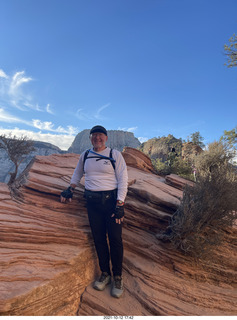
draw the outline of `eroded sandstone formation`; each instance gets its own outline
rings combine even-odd
[[[236,259],[234,243],[237,231],[231,230],[226,234],[223,246],[217,249],[215,262],[196,265],[194,260],[174,250],[169,243],[163,243],[156,238],[156,233],[166,228],[168,221],[179,205],[185,180],[173,175],[167,184],[165,179],[152,173],[152,169],[144,156],[136,150],[127,149],[123,155],[128,164],[129,190],[126,202],[126,218],[123,231],[125,252],[124,263],[124,274],[125,292],[120,299],[111,298],[109,285],[104,292],[95,291],[91,284],[95,276],[100,274],[90,232],[83,195],[83,183],[77,188],[73,201],[66,205],[59,202],[59,193],[69,185],[70,178],[80,155],[72,154],[38,156],[28,166],[10,191],[5,183],[0,185],[0,315],[29,315],[33,316],[52,315],[201,315],[236,315]]]
[[[136,138],[132,132],[130,132],[119,130],[108,130],[108,140],[107,144],[109,147],[114,148],[120,151],[121,151],[127,146],[134,148],[138,148],[141,144],[138,139],[139,138]],[[84,150],[91,148],[91,143],[89,137],[90,133],[90,129],[85,129],[77,134],[71,146],[68,150],[68,152],[73,153],[81,154]]]

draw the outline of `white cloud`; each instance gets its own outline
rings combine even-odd
[[[17,128],[11,129],[4,129],[0,128],[0,134],[4,134],[9,135],[11,132],[11,134],[16,136],[17,137],[25,136],[29,139],[36,141],[41,141],[45,142],[50,143],[57,146],[61,149],[64,150],[68,150],[75,138],[75,136],[74,135],[60,134],[42,133],[41,131],[37,132],[35,132],[28,130],[22,130]]]
[[[20,72],[16,72],[10,80],[8,86],[8,92],[6,93],[8,96],[9,101],[12,106],[20,110],[24,111],[28,109],[33,109],[37,110],[39,109],[38,104],[36,104],[32,103],[32,97],[28,94],[25,93],[22,89],[22,85],[29,82],[33,80],[31,77],[27,77],[26,78],[24,70]]]
[[[128,128],[127,131],[129,132],[133,132],[133,134],[135,130],[136,131],[138,127],[130,127],[132,128]]]
[[[17,95],[18,93],[17,91],[21,85],[28,82],[34,80],[30,77],[25,77],[25,72],[23,71],[19,72],[16,72],[12,78],[11,82],[10,83],[9,93],[13,95]]]
[[[50,104],[47,104],[46,109],[47,113],[52,114],[54,114],[52,110],[50,108]]]
[[[119,127],[118,130],[120,130],[134,133],[138,128],[137,125],[136,127],[124,128]],[[142,143],[147,141],[149,139],[146,137],[138,137],[138,140]]]
[[[146,140],[150,140],[148,138],[144,137],[138,137],[138,140],[142,143],[148,141]]]
[[[52,122],[42,122],[41,120],[37,119],[33,119],[32,122],[34,127],[38,129],[43,130],[53,131],[53,126],[54,126]]]
[[[32,119],[32,121],[27,121],[23,119],[14,116],[7,112],[2,108],[0,108],[0,122],[11,123],[22,123],[35,128],[42,130],[58,133],[62,133],[70,135],[74,135],[78,132],[78,128],[76,128],[70,125],[65,128],[61,126],[56,127],[58,128],[53,127],[55,126],[52,122],[48,121],[44,122],[38,119]]]
[[[0,120],[1,122],[10,123],[23,123],[28,125],[32,124],[31,123],[27,121],[14,116],[7,112],[2,108],[0,108]]]
[[[133,134],[135,130],[136,131],[138,127],[134,127],[126,128],[125,127],[123,128],[119,127],[118,130],[130,132],[133,132]]]
[[[27,111],[31,110],[39,112],[46,112],[49,114],[54,114],[49,103],[44,106],[40,106],[35,100],[31,93],[27,92],[28,84],[33,81],[32,77],[26,75],[24,71],[19,71],[12,75],[8,75],[0,68],[0,122],[11,124],[23,124],[31,127],[34,131],[15,128],[15,129],[0,129],[0,133],[11,133],[17,136],[27,135],[30,139],[48,142],[58,146],[64,150],[68,149],[79,129],[70,125],[66,127],[56,126],[52,121],[43,121],[38,119],[26,120],[20,116],[16,115],[8,110],[18,109],[22,111]],[[34,132],[37,128],[39,132]]]
[[[105,120],[105,117],[101,115],[102,111],[111,105],[109,104],[111,103],[107,103],[99,108],[94,114],[90,112],[84,112],[84,109],[82,108],[77,109],[75,116],[80,120],[85,121],[103,120]]]
[[[99,120],[103,120],[105,118],[101,116],[101,113],[102,111],[110,106],[110,103],[108,103],[99,108],[94,116],[95,118]]]
[[[67,133],[70,135],[74,135],[78,133],[79,129],[69,125],[68,127],[67,125]]]
[[[30,94],[26,92],[25,88],[25,84],[29,83],[29,82],[33,81],[33,78],[25,75],[25,71],[21,71],[17,72],[12,76],[8,76],[1,68],[0,71],[0,93],[1,95],[0,100],[4,105],[8,107],[15,108],[22,111],[28,111],[29,109],[37,111],[45,111],[52,114],[53,113],[50,108],[50,104],[47,104],[46,108],[40,107],[38,103],[36,102],[34,97]]]
[[[6,78],[7,80],[8,77],[2,69],[0,69],[0,78]]]
[[[92,116],[82,111],[85,110],[81,108],[77,110],[75,115],[76,117],[77,118],[82,121],[93,120]]]
[[[33,119],[32,121],[32,125],[36,128],[42,130],[49,131],[57,133],[73,134],[75,134],[78,130],[78,129],[72,126],[67,126],[67,128],[63,128],[62,126],[58,126],[57,128],[54,128],[54,124],[52,122],[48,121],[46,121],[44,122],[38,119]]]

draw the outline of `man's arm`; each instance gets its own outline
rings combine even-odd
[[[123,222],[124,218],[124,202],[126,197],[128,185],[128,179],[127,168],[126,163],[121,153],[119,151],[116,155],[116,159],[115,172],[117,181],[118,189],[117,199],[115,211],[112,215],[111,217],[115,218],[116,223],[120,224]]]
[[[76,187],[79,183],[84,173],[83,162],[85,152],[83,152],[79,159],[78,163],[75,169],[71,179],[70,184],[72,187]]]
[[[125,201],[126,195],[127,195],[128,181],[127,166],[125,161],[122,155],[119,151],[117,151],[116,158],[115,171],[117,182],[118,189],[117,202],[118,205],[123,205]],[[120,203],[118,202],[121,201]]]

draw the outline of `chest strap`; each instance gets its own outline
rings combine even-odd
[[[109,157],[105,156],[104,156],[93,151],[89,149],[85,152],[85,153],[83,161],[83,171],[84,169],[85,161],[88,159],[93,158],[97,158],[96,162],[97,161],[105,159],[110,160],[111,163],[115,171],[115,164],[116,160],[114,159],[113,159],[112,155],[112,151],[113,149],[110,150],[110,155]],[[94,154],[94,156],[88,156],[89,152],[90,153]]]

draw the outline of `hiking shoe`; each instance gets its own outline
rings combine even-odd
[[[93,288],[100,291],[104,290],[107,284],[109,284],[111,281],[111,276],[106,272],[102,272],[101,276],[100,276],[99,280],[95,281],[93,285]]]
[[[116,298],[120,298],[121,294],[122,296],[123,290],[123,281],[122,276],[116,276],[115,275],[113,284],[112,288],[111,295]]]

